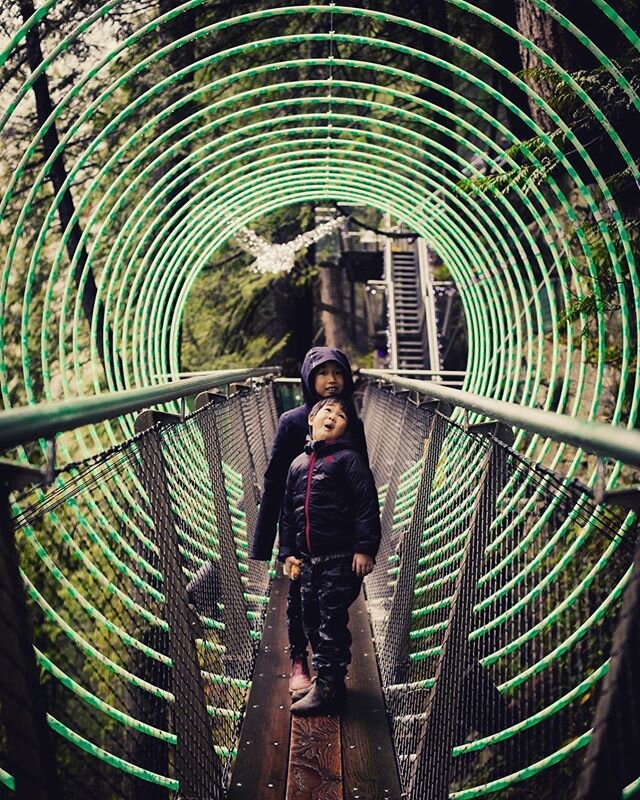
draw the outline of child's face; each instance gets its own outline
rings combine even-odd
[[[313,388],[318,398],[323,398],[341,394],[343,392],[345,384],[345,377],[342,367],[335,361],[329,361],[322,364],[314,371],[313,378]]]
[[[346,431],[348,423],[348,419],[346,413],[339,403],[327,403],[312,418],[311,414],[309,418],[309,423],[311,427],[312,437],[315,441],[330,441],[341,437]]]

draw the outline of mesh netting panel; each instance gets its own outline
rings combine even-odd
[[[218,431],[225,479],[229,500],[229,505],[240,564],[247,590],[252,596],[252,612],[261,617],[265,602],[265,595],[269,579],[268,567],[262,562],[249,561],[248,556],[249,543],[248,538],[255,528],[257,517],[257,505],[259,500],[258,479],[262,481],[262,472],[255,472],[250,442],[255,440],[256,435],[262,436],[258,428],[254,429],[252,437],[248,437],[244,427],[245,419],[249,424],[249,415],[243,412],[242,404],[247,402],[248,398],[244,393],[234,397],[232,402],[216,405],[214,414]],[[264,394],[272,398],[258,401],[256,416],[269,430],[272,423],[270,407],[273,400],[272,388],[268,387],[260,392],[260,398]]]
[[[589,783],[588,798],[601,797],[593,786],[613,787],[605,796],[620,800],[638,793],[640,591],[632,563],[637,534],[634,515],[592,502],[589,489],[523,459],[506,445],[508,431],[494,427],[464,430],[432,404],[417,405],[408,396],[369,386],[364,411],[370,454],[382,501],[383,542],[374,573],[365,581],[380,671],[404,792],[416,800],[447,797],[464,800],[491,794],[499,798],[575,797],[579,781]],[[183,421],[150,428],[122,447],[66,471],[46,490],[37,488],[13,500],[16,546],[37,664],[46,712],[43,725],[52,735],[63,797],[112,798],[223,797],[235,754],[268,594],[269,565],[248,562],[248,537],[255,519],[259,482],[276,420],[273,389],[268,387],[213,400]],[[6,770],[12,742],[25,743],[37,757],[34,736],[14,731],[4,705],[13,702],[26,658],[8,644],[29,628],[8,615],[9,538],[2,543],[1,676],[0,782],[10,790],[12,777]]]
[[[53,733],[58,772],[64,798],[167,798],[180,791],[181,796],[223,797],[236,749],[267,597],[269,575],[266,565],[247,566],[247,517],[255,511],[255,478],[238,395],[227,401],[214,402],[179,423],[152,428],[116,450],[64,472],[48,490],[37,488],[15,499],[13,510],[18,555],[50,729]],[[265,436],[273,435],[273,389],[252,390],[254,412],[268,419]],[[0,735],[1,768],[6,765],[6,736]],[[3,785],[11,787],[11,775],[2,769]],[[12,654],[3,653],[4,664]]]
[[[50,724],[60,735],[56,740],[57,758],[65,797],[85,797],[92,791],[98,796],[134,796],[148,784],[156,796],[169,796],[165,788],[178,785],[168,775],[168,753],[176,743],[168,722],[172,701],[164,577],[160,565],[161,549],[152,527],[147,498],[138,477],[137,444],[133,443],[92,464],[84,465],[60,477],[46,493],[37,490],[22,500],[15,520],[20,563],[27,592],[37,660],[41,670]],[[141,772],[140,777],[130,774],[131,769]]]
[[[432,417],[407,401],[404,396],[385,393],[378,404],[371,401],[371,393],[377,391],[372,387],[367,387],[365,394],[365,407],[369,416],[363,415],[366,427],[372,469],[376,478],[381,508],[382,539],[377,561],[385,568],[375,570],[366,582],[371,619],[377,637],[384,637],[389,618],[388,614],[393,593],[394,569],[399,557],[398,550],[410,519],[421,471],[425,437]],[[375,426],[383,431],[383,436],[377,439]],[[387,435],[390,430],[395,431],[393,436]]]
[[[449,797],[464,800],[497,792],[497,797],[573,797],[593,726],[625,586],[629,583],[636,531],[634,516],[621,509],[594,505],[585,486],[569,482],[525,460],[494,438],[466,431],[445,417],[380,388],[369,387],[366,397],[367,434],[371,425],[384,424],[387,442],[374,444],[377,478],[395,484],[393,495],[387,492],[383,509],[385,545],[367,585],[380,666],[402,782],[411,798]],[[626,797],[637,791],[638,761],[623,753],[609,768],[627,788]],[[638,713],[629,716],[629,740],[638,742]],[[400,441],[391,464],[384,460],[391,444]],[[629,692],[628,705],[637,710],[637,690]],[[407,404],[404,416],[397,404]]]
[[[255,474],[261,482],[266,469],[270,446],[275,430],[275,405],[268,400],[274,396],[271,392],[249,392],[242,395],[241,400],[241,407],[249,450]]]

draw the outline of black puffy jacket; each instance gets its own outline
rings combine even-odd
[[[280,540],[279,559],[283,561],[287,556],[305,554],[313,556],[347,552],[367,554],[375,558],[379,547],[381,534],[378,498],[371,470],[362,455],[356,451],[351,438],[347,435],[333,441],[311,443],[304,453],[294,459],[289,471],[280,524]]]
[[[350,398],[353,392],[353,384],[350,365],[347,357],[341,350],[325,347],[314,347],[309,350],[305,357],[301,371],[301,384],[305,404],[285,412],[279,419],[271,455],[264,477],[264,486],[256,525],[250,549],[250,559],[270,561],[276,534],[276,530],[285,488],[287,473],[293,459],[303,451],[309,430],[308,416],[312,407],[319,398],[314,392],[312,384],[312,372],[327,361],[335,361],[342,366],[345,377],[344,395]],[[368,463],[367,449],[362,421],[358,418],[352,425],[352,431],[356,447],[363,455]]]

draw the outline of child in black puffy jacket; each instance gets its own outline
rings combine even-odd
[[[310,690],[303,690],[293,695],[292,713],[299,715],[321,714],[339,710],[345,699],[344,677],[351,659],[351,635],[348,629],[348,610],[359,594],[363,578],[372,571],[381,536],[378,499],[372,474],[366,460],[356,448],[347,430],[356,416],[349,400],[329,397],[319,401],[310,412],[311,439],[304,452],[293,461],[289,470],[280,526],[279,559],[285,563],[291,577],[300,569],[301,592],[304,629],[313,649],[313,664],[318,677]]]
[[[250,559],[271,561],[288,471],[294,458],[303,451],[309,428],[308,418],[313,405],[320,399],[339,395],[351,399],[354,389],[349,359],[340,349],[325,347],[313,347],[306,353],[301,370],[301,385],[304,404],[283,413],[279,420],[272,451],[264,478],[264,488],[250,551]],[[287,625],[291,663],[289,686],[291,692],[309,689],[311,685],[307,656],[308,641],[303,628],[299,581],[290,581],[287,602]],[[367,449],[362,421],[356,417],[349,430],[356,447],[368,462]]]

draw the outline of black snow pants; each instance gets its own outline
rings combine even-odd
[[[352,569],[353,553],[348,553],[310,558],[303,558],[301,577],[301,590],[304,630],[313,649],[313,666],[319,674],[329,674],[344,678],[351,659],[351,645],[352,639],[348,626],[348,609],[358,596],[362,585],[362,578],[357,576]]]
[[[301,596],[301,580],[294,581],[290,580],[289,584],[287,600],[287,626],[289,642],[289,649],[291,660],[301,657],[306,657],[308,640],[303,627],[303,620]]]

